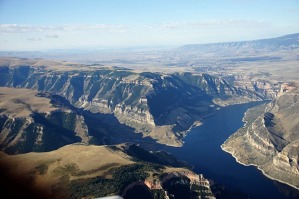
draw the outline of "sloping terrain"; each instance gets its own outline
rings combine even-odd
[[[232,86],[226,81],[220,78],[205,74],[192,75],[191,73],[183,73],[165,74],[145,72],[138,73],[125,69],[116,68],[112,69],[96,66],[76,65],[63,63],[60,67],[39,60],[35,62],[26,60],[24,62],[29,65],[19,65],[23,62],[7,58],[2,60],[3,64],[0,68],[0,86],[34,89],[43,92],[47,92],[61,97],[74,108],[90,112],[92,114],[107,115],[121,124],[113,125],[118,126],[123,125],[133,129],[133,131],[138,132],[157,140],[161,143],[176,146],[182,145],[182,139],[185,135],[185,132],[193,125],[202,121],[202,118],[213,113],[217,108],[219,103],[221,105],[268,99],[270,97],[255,90]],[[100,127],[88,130],[96,133],[95,129],[99,129]],[[102,123],[108,124],[102,120]],[[42,63],[46,65],[38,65]]]
[[[94,114],[89,111],[85,111],[73,106],[65,99],[61,96],[49,93],[41,93],[36,90],[16,88],[0,87],[1,110],[0,111],[0,148],[7,153],[12,154],[26,153],[32,151],[41,152],[54,150],[65,145],[79,142],[87,144],[95,144],[99,145],[128,142],[136,139],[140,139],[140,135],[134,133],[133,129],[120,123],[112,114]]]
[[[56,149],[67,144],[78,142],[88,142],[89,139],[83,117],[70,109],[54,106],[50,103],[50,99],[38,94],[37,91],[26,89],[19,89],[3,87],[0,87],[0,149],[10,153],[24,153],[34,151],[48,151]]]
[[[240,129],[227,140],[222,146],[222,149],[230,153],[240,162],[247,165],[255,165],[262,170],[264,174],[271,178],[273,178],[299,189],[299,135],[298,131],[299,127],[299,104],[298,99],[299,93],[298,84],[290,83],[282,84],[280,92],[277,98],[265,107],[258,107],[247,111],[244,120],[247,124],[241,129]]]
[[[126,198],[166,198],[167,196],[171,198],[182,198],[180,194],[184,194],[184,198],[214,198],[210,188],[209,181],[205,179],[202,175],[198,175],[185,168],[173,168],[182,164],[169,155],[163,154],[164,165],[158,164],[158,159],[162,159],[159,154],[150,153],[142,149],[135,145],[101,146],[69,145],[54,151],[41,153],[30,153],[18,155],[7,155],[0,151],[1,184],[0,193],[7,193],[12,197],[51,198],[89,198],[106,196],[111,195],[120,195]],[[154,164],[151,158],[141,160],[135,157],[129,156],[127,151],[137,154],[142,152],[146,157],[157,157]]]

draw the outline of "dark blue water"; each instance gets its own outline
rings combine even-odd
[[[269,179],[264,176],[259,170],[252,166],[244,166],[236,162],[234,158],[229,154],[223,151],[220,147],[228,137],[244,125],[242,119],[246,110],[251,107],[258,104],[254,103],[249,103],[251,104],[235,105],[223,108],[211,116],[205,119],[203,125],[195,128],[190,131],[184,141],[185,142],[184,146],[179,148],[171,147],[158,147],[171,153],[179,159],[194,165],[194,171],[198,173],[203,173],[206,178],[212,179],[218,183],[223,185],[228,188],[235,191],[240,191],[255,199],[275,199],[296,198],[299,196],[298,191],[293,188]]]

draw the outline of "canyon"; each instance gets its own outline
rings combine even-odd
[[[180,192],[191,198],[215,198],[221,186],[216,191],[211,180],[206,179],[203,175],[194,173],[188,164],[180,161],[163,151],[147,151],[132,142],[147,146],[166,146],[173,151],[182,149],[189,131],[203,124],[218,111],[233,105],[259,101],[264,103],[249,109],[243,119],[245,125],[227,139],[221,148],[232,155],[240,164],[257,166],[266,176],[299,189],[298,97],[299,93],[298,74],[298,33],[275,38],[250,41],[187,45],[166,51],[117,53],[92,51],[88,52],[88,59],[83,58],[85,54],[74,56],[70,53],[55,55],[55,62],[51,53],[38,52],[29,56],[26,52],[0,52],[0,149],[1,175],[10,182],[15,183],[21,187],[27,184],[28,191],[38,195],[40,190],[50,197],[76,198],[120,195],[126,198],[134,198],[141,193],[143,198],[180,198]],[[218,142],[216,134],[206,137]],[[10,187],[1,182],[11,195]],[[18,184],[14,179],[24,179]],[[231,117],[225,112],[224,117]],[[25,56],[33,59],[20,58]],[[13,55],[20,57],[7,57]]]
[[[49,98],[48,106],[56,106],[58,110],[43,112],[32,110],[29,118],[16,116],[6,113],[5,108],[1,113],[1,147],[11,153],[35,151],[48,151],[63,145],[62,141],[52,142],[46,140],[55,137],[55,132],[63,132],[66,139],[61,139],[67,144],[78,142],[104,144],[113,143],[112,137],[118,137],[126,133],[134,132],[153,139],[160,143],[175,146],[182,146],[184,138],[188,129],[195,125],[199,125],[204,119],[222,106],[226,106],[230,104],[271,99],[276,88],[266,84],[253,82],[251,87],[246,84],[241,87],[239,83],[236,87],[224,79],[206,74],[176,73],[165,74],[161,73],[144,72],[138,73],[130,70],[105,68],[100,66],[74,65],[59,63],[52,63],[47,65],[43,62],[29,60],[27,66],[25,61],[8,58],[0,68],[0,86],[14,88],[17,93],[19,88],[36,90],[35,95],[40,95],[39,99]],[[42,147],[48,143],[57,143],[56,147]],[[20,100],[14,103],[31,106]],[[20,147],[22,145],[31,145],[27,149]],[[32,138],[25,139],[28,134]],[[38,125],[29,125],[36,122]],[[5,92],[1,92],[4,98]],[[61,122],[56,120],[62,118]],[[23,65],[19,66],[20,61]],[[16,125],[19,129],[15,130]]]
[[[298,130],[299,125],[298,116],[298,84],[292,83],[286,83],[281,85],[280,91],[275,99],[271,103],[249,109],[244,117],[245,126],[239,130],[234,134],[222,145],[222,149],[230,153],[241,163],[247,165],[255,165],[267,176],[292,186],[298,189],[299,187],[299,166]]]

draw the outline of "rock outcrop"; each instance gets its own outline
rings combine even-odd
[[[257,93],[261,94],[261,98],[262,96],[266,96],[270,99],[272,99],[276,98],[276,97],[279,92],[281,85],[281,83],[272,83],[271,81],[267,80],[263,80],[259,79],[255,80],[253,76],[248,75],[246,76],[228,76],[224,78],[227,79],[229,83],[239,88],[241,88],[248,91],[254,91]]]
[[[0,149],[8,153],[24,153],[34,151],[49,151],[54,150],[62,146],[73,143],[78,142],[88,143],[90,139],[85,121],[83,116],[70,109],[56,106],[50,103],[50,99],[40,95],[35,91],[27,89],[4,88],[0,88],[1,109],[0,114]]]
[[[277,98],[267,105],[256,107],[247,111],[244,120],[246,123],[244,127],[240,129],[234,134],[222,145],[222,149],[230,153],[240,162],[247,165],[255,165],[262,170],[265,175],[272,178],[288,184],[298,189],[299,189],[299,136],[298,132],[299,126],[299,101],[298,103],[299,93],[298,84],[290,83],[283,83],[279,92]]]
[[[168,198],[174,198],[176,197],[172,197],[175,193],[181,191],[179,190],[174,190],[173,188],[169,187],[168,188],[169,184],[174,185],[172,184],[184,186],[190,187],[188,188],[193,191],[194,197],[191,198],[195,198],[199,199],[203,198],[212,199],[216,199],[215,198],[211,190],[210,182],[206,179],[201,174],[199,175],[189,171],[178,171],[176,172],[171,172],[164,175],[163,176],[160,180],[160,186],[165,189],[166,189],[166,196],[168,196]],[[178,193],[181,194],[183,193]]]
[[[186,131],[195,124],[201,122],[203,118],[213,113],[218,107],[218,105],[223,105],[268,99],[268,96],[258,91],[232,86],[226,80],[206,74],[177,73],[171,74],[163,74],[146,72],[138,73],[124,69],[114,69],[83,66],[69,66],[62,65],[61,68],[57,66],[40,66],[34,63],[34,66],[26,65],[11,65],[8,64],[0,67],[0,86],[34,89],[40,92],[47,92],[53,95],[57,95],[62,97],[74,107],[81,110],[88,111],[93,114],[103,114],[115,117],[119,123],[134,129],[134,131],[155,139],[161,143],[176,146],[182,146],[182,139],[185,135]]]

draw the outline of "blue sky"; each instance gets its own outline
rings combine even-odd
[[[143,47],[170,46],[179,46],[184,44],[247,40],[272,37],[299,32],[299,0],[170,0],[64,0],[0,0],[0,50],[38,50],[61,49],[78,49]]]

